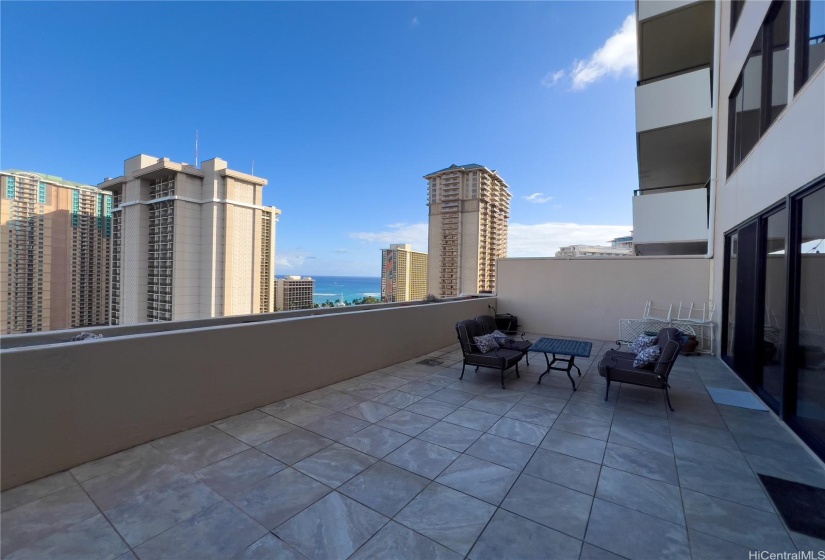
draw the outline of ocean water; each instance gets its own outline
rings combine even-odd
[[[353,277],[331,276],[312,276],[315,281],[314,296],[314,303],[321,304],[328,300],[333,302],[342,298],[348,302],[368,296],[372,296],[381,299],[381,277]]]

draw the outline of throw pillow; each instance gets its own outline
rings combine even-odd
[[[503,348],[508,348],[513,339],[504,333],[498,330],[497,330],[490,334],[496,341],[498,345]]]
[[[633,365],[636,368],[642,368],[650,365],[658,359],[661,353],[660,347],[656,346],[651,346],[640,351],[634,360]]]
[[[656,339],[656,337],[649,336],[645,335],[640,335],[636,340],[629,345],[629,348],[631,352],[638,355],[642,351],[647,348],[651,347]]]
[[[477,346],[482,353],[486,353],[490,351],[498,348],[498,344],[493,336],[493,335],[474,336],[474,341]]]

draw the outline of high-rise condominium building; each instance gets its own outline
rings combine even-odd
[[[63,180],[59,177],[16,170],[0,172],[0,278],[3,284],[0,294],[0,334],[13,334],[108,324],[112,196],[94,187]]]
[[[821,0],[766,1],[670,1],[640,0],[637,4],[639,80],[636,90],[636,117],[640,189],[633,198],[634,242],[638,254],[699,254],[712,260],[710,279],[722,359],[821,456],[825,456],[825,393],[822,380],[825,348],[825,94],[825,3]]]
[[[428,294],[428,258],[427,253],[411,251],[411,244],[391,244],[389,249],[382,249],[381,298],[383,302],[398,302],[423,300]]]
[[[510,197],[509,186],[497,173],[477,164],[459,166],[455,165],[424,176],[428,183],[429,229],[429,252],[428,267],[429,293],[440,296],[452,296],[495,290],[496,260],[506,257]]]
[[[262,205],[262,189],[268,182],[264,179],[228,169],[226,161],[216,158],[203,162],[201,168],[144,155],[126,160],[124,176],[102,182],[98,187],[113,192],[112,238],[111,324],[123,324],[204,318],[274,311],[275,229],[280,210]]]
[[[314,302],[314,287],[315,281],[311,277],[291,276],[287,276],[276,280],[275,289],[275,311],[284,311],[302,309],[312,309]]]

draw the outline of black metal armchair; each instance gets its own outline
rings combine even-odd
[[[464,356],[460,380],[463,377],[466,365],[476,365],[476,371],[480,367],[487,367],[501,370],[501,384],[504,389],[504,371],[515,365],[516,376],[519,377],[518,364],[523,355],[521,351],[498,348],[482,353],[474,341],[474,337],[481,336],[485,334],[480,324],[474,319],[460,321],[456,325],[456,331]]]
[[[674,410],[670,402],[668,390],[668,377],[675,361],[679,354],[681,340],[679,330],[675,328],[663,328],[659,332],[654,343],[661,348],[659,359],[654,363],[639,368],[632,366],[637,354],[630,352],[622,352],[617,349],[608,350],[598,366],[599,374],[606,379],[607,383],[605,397],[607,401],[611,380],[636,385],[663,389],[667,404],[671,411]],[[616,341],[620,346],[626,341]]]
[[[524,339],[525,332],[520,333],[521,340],[510,339],[504,348],[522,352],[526,360],[526,363],[529,367],[529,350],[533,343],[531,341]],[[485,334],[491,334],[498,329],[494,317],[489,315],[481,315],[474,318],[480,325]]]

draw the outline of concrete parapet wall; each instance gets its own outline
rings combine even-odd
[[[492,297],[439,303],[361,310],[248,323],[119,336],[91,341],[7,349],[2,352],[2,489],[6,489],[157,438],[217,420],[425,354],[456,343],[455,322],[486,313]]]
[[[711,261],[703,258],[634,257],[630,258],[517,258],[498,260],[497,307],[499,313],[511,313],[518,316],[521,330],[567,337],[615,340],[619,334],[619,319],[641,318],[646,300],[652,300],[654,305],[674,303],[674,316],[680,301],[701,303],[709,300]],[[721,314],[718,310],[713,321],[717,323]]]

